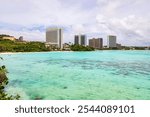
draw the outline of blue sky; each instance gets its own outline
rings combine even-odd
[[[86,34],[88,38],[99,37],[104,38],[104,42],[106,45],[107,35],[117,35],[117,39],[118,43],[122,43],[124,45],[138,45],[145,46],[150,45],[150,12],[149,14],[150,9],[149,4],[150,4],[150,0],[12,0],[0,0],[1,7],[0,8],[0,33],[13,35],[17,37],[21,35],[27,40],[38,41],[45,41],[45,29],[48,27],[60,27],[64,28],[64,42],[73,42],[74,35],[80,33]]]

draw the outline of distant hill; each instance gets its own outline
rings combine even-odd
[[[2,39],[4,37],[12,37],[10,35],[2,34],[0,34],[0,38]]]
[[[2,36],[7,36],[5,35],[0,35],[0,52],[37,52],[44,51],[48,51],[48,49],[46,48],[44,43],[40,42],[22,42],[9,40],[5,39],[6,40],[1,39],[4,37]]]

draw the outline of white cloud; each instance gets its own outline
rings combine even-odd
[[[36,41],[43,41],[44,43],[45,39],[45,33],[44,32],[40,32],[39,30],[28,31],[30,30],[15,31],[6,29],[1,29],[0,32],[2,34],[8,34],[9,33],[9,35],[14,36],[17,38],[19,38],[21,36],[25,37],[24,38],[24,40],[31,41],[29,40]],[[7,31],[8,33],[6,33]]]
[[[21,0],[14,0],[12,3],[11,0],[3,0],[3,4],[5,5],[1,7],[0,13],[1,13],[3,17],[1,17],[0,21],[4,21],[15,24],[15,23],[18,24],[26,26],[32,26],[33,24],[50,25],[69,25],[83,23],[89,23],[88,19],[92,16],[93,12],[91,12],[91,9],[87,14],[87,11],[82,10],[78,4],[76,6],[71,4],[66,6],[61,0],[25,0],[27,1]],[[6,7],[7,5],[8,3],[8,7]]]
[[[0,8],[0,13],[1,15],[0,22],[9,24],[18,25],[22,26],[23,29],[19,30],[12,30],[12,28],[6,26],[0,27],[0,33],[8,33],[12,35],[17,35],[15,36],[24,35],[27,39],[34,40],[45,40],[45,36],[44,31],[40,31],[39,27],[32,30],[27,30],[36,26],[41,26],[45,28],[49,26],[56,26],[67,27],[67,31],[64,32],[64,37],[65,42],[73,41],[73,35],[79,33],[86,33],[89,38],[96,36],[97,37],[104,37],[106,40],[106,35],[110,34],[114,34],[118,36],[118,41],[126,45],[135,44],[143,45],[150,42],[150,36],[149,32],[150,28],[150,14],[146,14],[150,9],[148,5],[150,2],[149,0],[123,0],[125,1],[119,0],[75,0],[77,1],[71,0],[16,0],[10,1],[12,0],[1,0],[0,3],[3,4]],[[24,29],[25,26],[25,31]]]
[[[150,29],[150,17],[147,15],[142,14],[143,11],[147,12],[147,5],[149,1],[147,0],[123,0],[125,1],[117,0],[98,0],[98,3],[99,7],[98,8],[100,12],[97,15],[97,19],[96,17],[99,26],[105,34],[114,34],[118,36],[118,41],[124,44],[129,45],[142,45],[143,43],[145,44],[150,42],[150,35],[148,32]],[[101,6],[102,4],[102,7],[99,6]],[[139,9],[142,8],[144,9]],[[143,7],[144,6],[146,7]]]

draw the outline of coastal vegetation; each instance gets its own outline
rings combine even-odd
[[[6,74],[7,74],[7,71],[4,65],[2,66],[0,66],[0,100],[17,100],[21,97],[18,95],[15,96],[9,95],[5,92],[5,88],[8,83],[8,78]],[[1,61],[2,60],[4,59],[0,57]]]
[[[13,37],[5,34],[1,34],[0,37],[0,52],[34,52],[51,51],[71,51],[69,50],[74,51],[94,51],[95,49],[91,47],[87,46],[84,46],[76,44],[73,45],[65,43],[65,45],[63,49],[62,50],[59,48],[54,47],[56,46],[45,46],[47,45],[43,42],[31,41],[30,42],[17,39],[11,40],[6,38],[9,37]],[[146,50],[144,49],[149,50],[150,48],[150,47],[145,47],[131,46],[127,46],[115,47],[109,48],[106,46],[105,46],[102,48],[97,50]],[[6,37],[5,38],[5,39],[2,38]]]
[[[94,48],[88,46],[84,46],[75,44],[76,45],[71,45],[70,48],[72,51],[94,51]]]
[[[16,41],[8,40],[4,40],[3,41],[2,36],[0,36],[0,52],[37,52],[44,51],[48,51],[48,50],[45,46],[45,44],[41,42],[24,42]]]

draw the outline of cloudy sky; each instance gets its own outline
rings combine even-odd
[[[118,43],[122,43],[124,45],[140,45],[145,46],[150,45],[150,12],[149,14],[150,9],[149,4],[150,6],[150,0],[0,0],[1,7],[0,8],[0,34],[7,34],[19,37],[20,35],[24,36],[24,39],[28,40],[37,41],[35,40],[41,41],[45,41],[45,29],[48,27],[60,27],[64,28],[64,42],[73,42],[74,34],[82,33],[87,35],[88,38],[99,37],[104,38],[104,43],[106,43],[107,35],[117,35],[117,39]]]

